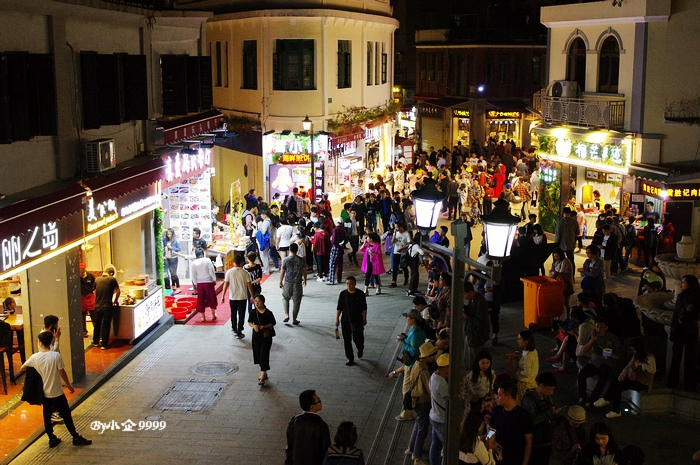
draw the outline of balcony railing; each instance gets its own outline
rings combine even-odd
[[[541,97],[541,110],[535,102],[535,108],[540,109],[544,122],[566,123],[574,126],[594,128],[619,129],[624,129],[625,107],[625,101],[621,99],[587,96],[580,98],[564,98],[547,96],[537,92],[533,97],[536,102],[539,93]]]

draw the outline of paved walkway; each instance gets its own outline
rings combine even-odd
[[[110,464],[142,463],[235,464],[282,464],[284,459],[285,433],[288,420],[299,411],[297,396],[304,389],[316,389],[324,407],[321,415],[330,426],[332,437],[340,421],[351,420],[358,426],[359,446],[364,450],[367,464],[402,464],[413,422],[396,422],[393,418],[400,409],[400,380],[389,380],[385,375],[397,365],[395,335],[406,329],[401,313],[410,307],[410,298],[405,297],[405,288],[384,288],[385,295],[370,295],[364,359],[355,366],[346,368],[342,342],[334,338],[334,319],[337,296],[344,286],[330,286],[310,280],[303,299],[299,326],[282,324],[281,292],[276,286],[278,276],[274,274],[263,287],[270,308],[279,321],[271,358],[270,382],[264,388],[257,385],[258,368],[252,362],[249,329],[245,339],[238,340],[230,334],[230,325],[211,327],[177,325],[170,329],[77,408],[73,413],[79,431],[95,443],[88,447],[74,448],[63,425],[57,426],[57,432],[64,442],[54,449],[48,449],[45,435],[19,456],[13,463]],[[700,448],[697,439],[697,424],[682,419],[626,415],[610,422],[618,442],[640,444],[648,454],[647,464],[688,463],[694,449]],[[226,385],[208,410],[192,413],[166,412],[154,409],[154,405],[176,381],[223,381]],[[523,329],[522,302],[505,306],[502,315],[501,345],[493,349],[496,370],[502,369],[506,362],[503,354],[514,351],[517,332]],[[166,423],[163,430],[127,432],[120,430],[91,431],[91,424],[130,421],[137,423],[153,417]],[[237,365],[238,370],[228,375],[202,376],[192,371],[199,365],[211,362],[224,362]],[[554,400],[561,406],[575,401],[573,392],[574,374],[559,376],[560,386]],[[636,293],[638,272],[612,279],[608,286],[626,296]],[[542,370],[550,369],[543,359],[554,344],[554,334],[548,331],[537,334]],[[591,422],[604,420],[604,410],[590,413]],[[345,275],[362,275],[355,267],[346,267]]]

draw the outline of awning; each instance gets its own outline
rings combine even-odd
[[[664,183],[669,182],[674,173],[673,170],[668,169],[658,166],[632,162],[629,167],[628,175],[637,177],[637,178]]]
[[[518,112],[523,113],[527,112],[527,104],[523,100],[513,99],[508,99],[500,100],[488,99],[487,104],[495,109],[495,110],[507,112]]]
[[[221,127],[225,119],[224,115],[217,110],[210,110],[205,112],[193,115],[184,116],[179,118],[158,121],[158,126],[164,130],[164,144],[168,145],[186,139],[194,137],[200,134],[207,133]]]

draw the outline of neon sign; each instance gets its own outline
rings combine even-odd
[[[286,153],[280,155],[280,163],[285,164],[303,164],[311,162],[311,157],[309,153],[292,154]]]
[[[57,222],[48,222],[38,226],[28,229],[27,234],[21,235],[14,235],[1,241],[1,252],[2,270],[5,271],[20,265],[24,262],[36,258],[46,251],[55,250],[59,244],[59,231],[57,226]]]
[[[170,183],[182,177],[199,170],[209,167],[211,163],[211,149],[207,148],[199,148],[197,154],[178,153],[173,156],[169,156],[165,157],[164,180]]]
[[[119,219],[117,208],[116,200],[110,199],[99,203],[95,206],[94,198],[90,197],[86,207],[85,218],[87,223],[86,228],[87,232],[92,232],[108,225]]]
[[[490,118],[520,118],[521,114],[520,112],[514,111],[489,111],[486,115]]]
[[[470,116],[470,110],[462,109],[454,109],[453,112],[453,116],[456,117],[464,117],[469,118]]]

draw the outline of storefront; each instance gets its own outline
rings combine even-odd
[[[629,210],[629,195],[623,195],[623,179],[628,172],[634,146],[631,135],[609,131],[592,131],[557,128],[538,127],[534,129],[533,143],[540,161],[541,192],[539,198],[539,206],[540,222],[546,231],[553,232],[564,205],[576,206],[583,203],[588,234],[592,235],[599,210],[606,204],[610,204],[622,214]]]
[[[515,141],[517,147],[521,147],[522,112],[517,111],[487,110],[485,117],[485,135],[486,139],[493,138],[497,144],[502,141],[511,140]]]
[[[453,118],[452,119],[452,126],[453,134],[451,146],[463,145],[462,146],[470,147],[472,140],[471,117],[471,110],[466,108],[454,108],[452,111]]]
[[[159,157],[141,164],[129,166],[73,185],[45,196],[16,203],[0,210],[2,260],[0,279],[11,279],[19,283],[17,293],[12,295],[16,300],[26,354],[34,353],[36,336],[43,327],[43,317],[48,314],[58,315],[63,331],[61,349],[68,373],[74,380],[85,376],[85,352],[90,340],[84,338],[80,291],[79,263],[85,263],[88,271],[99,275],[107,264],[114,264],[117,270],[117,278],[123,285],[122,297],[136,289],[151,298],[136,300],[133,305],[123,305],[114,320],[112,337],[132,342],[158,323],[163,315],[162,295],[156,281],[156,266],[153,210],[160,206],[160,180],[164,177],[165,163]],[[146,280],[139,286],[128,286],[124,284],[131,276]]]
[[[397,114],[397,135],[404,138],[409,138],[415,136],[416,126],[416,108],[412,106],[403,106]]]
[[[300,133],[296,134],[289,131],[284,131],[280,133],[273,133],[263,136],[263,164],[268,176],[266,180],[267,184],[268,198],[271,199],[274,194],[278,193],[283,197],[292,194],[293,188],[308,190],[312,186],[311,177],[311,165],[312,153],[314,153],[316,178],[315,182],[317,194],[324,192],[325,186],[325,164],[328,160],[328,135],[317,133],[313,135],[313,148],[310,134]]]
[[[357,133],[338,136],[331,136],[329,143],[330,145],[327,182],[326,187],[328,191],[341,193],[350,192],[352,184],[360,178],[364,179],[367,171],[364,162],[364,152],[362,148],[363,144],[364,132]]]

